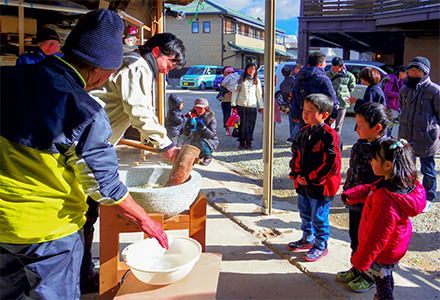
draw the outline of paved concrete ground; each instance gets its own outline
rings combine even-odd
[[[336,281],[335,274],[350,267],[349,259],[350,253],[348,231],[332,225],[329,244],[329,255],[314,263],[307,262],[302,259],[303,253],[295,253],[286,249],[285,244],[301,237],[299,213],[296,206],[285,201],[273,201],[273,212],[271,216],[263,216],[260,211],[262,199],[262,189],[249,178],[230,169],[227,165],[214,160],[208,167],[195,166],[195,170],[199,172],[203,178],[201,191],[208,195],[207,236],[207,251],[223,254],[216,299],[373,299],[374,289],[362,294],[351,292],[345,284]],[[440,282],[402,264],[395,274],[395,299],[440,299]],[[185,111],[190,109],[195,98],[203,96],[214,102],[216,114],[221,117],[221,112],[213,91],[201,91],[185,92],[179,89],[170,90],[185,98]],[[140,158],[139,150],[128,148],[124,146],[117,146],[121,169],[129,168],[132,163]],[[142,234],[121,234],[121,249],[133,242],[142,239]],[[99,226],[96,226],[95,242],[93,246],[95,260],[99,268]],[[286,129],[287,119],[283,116],[283,126],[277,129],[275,137],[281,141],[285,140],[287,133]],[[159,156],[152,155],[146,163],[163,163]],[[346,145],[350,145],[357,139],[354,131],[354,136],[345,140]],[[257,122],[256,132],[261,132],[261,122]],[[83,299],[96,298],[96,295],[84,295]],[[261,147],[261,136],[256,143],[256,147]],[[186,232],[169,232],[169,234],[186,234]],[[351,128],[353,120],[347,120]]]
[[[294,253],[285,248],[286,243],[301,238],[299,213],[294,205],[286,202],[274,202],[272,216],[263,216],[260,211],[262,189],[247,178],[238,174],[219,162],[214,161],[207,167],[195,166],[195,170],[203,176],[201,191],[208,195],[207,252],[221,253],[223,256],[217,294],[217,299],[373,299],[374,289],[362,294],[351,292],[345,284],[336,281],[335,274],[350,267],[349,260],[350,253],[348,231],[334,227],[330,228],[329,255],[314,263],[304,261],[302,257],[303,253]],[[402,264],[395,274],[395,299],[440,299],[440,283],[417,271]],[[128,168],[131,162],[139,159],[139,151],[123,146],[117,146],[122,170]],[[121,248],[143,237],[139,234],[121,234]],[[94,255],[98,265],[99,231],[97,227],[94,246]],[[154,155],[146,163],[164,163],[158,156]],[[83,299],[96,297],[96,295],[84,295]],[[187,234],[184,232],[169,232],[169,234]]]

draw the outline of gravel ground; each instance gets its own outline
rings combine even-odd
[[[217,134],[220,140],[220,144],[213,157],[239,173],[252,179],[257,184],[263,187],[262,138],[263,134],[261,114],[258,117],[255,131],[253,150],[239,150],[236,139],[225,135],[222,125],[222,114],[219,103],[215,98],[216,92],[210,91],[184,91],[180,89],[174,89],[169,91],[177,94],[185,99],[184,112],[190,109],[195,98],[204,97],[209,100],[211,109],[215,112],[218,125]],[[413,226],[413,235],[407,255],[401,260],[416,269],[425,273],[440,281],[440,189],[437,198],[430,212],[421,214],[411,219]],[[289,164],[291,155],[290,148],[286,141],[288,134],[288,117],[282,114],[282,124],[276,124],[273,160],[273,201],[288,201],[296,204],[296,194],[293,188],[293,183],[288,176],[290,171]],[[353,116],[347,116],[342,133],[342,138],[344,142],[344,148],[342,152],[342,183],[345,181],[345,175],[348,168],[351,148],[358,138],[357,134],[353,130],[355,122]],[[340,200],[341,187],[338,194],[332,204],[330,215],[330,225],[348,229],[348,211]],[[438,180],[440,188],[440,155],[436,155],[436,167]]]

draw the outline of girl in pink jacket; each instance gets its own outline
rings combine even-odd
[[[373,184],[361,185],[346,191],[342,195],[342,200],[348,204],[365,203],[359,229],[359,246],[351,259],[354,268],[367,273],[375,280],[377,292],[374,299],[393,299],[394,280],[392,274],[393,267],[406,253],[412,232],[412,227],[409,217],[413,217],[422,212],[426,204],[426,198],[424,188],[417,180],[417,172],[412,149],[405,140],[397,140],[390,138],[380,141],[373,145],[370,151],[372,169],[375,174],[384,178]]]

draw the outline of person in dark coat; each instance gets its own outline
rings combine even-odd
[[[200,164],[205,166],[210,164],[212,157],[212,152],[219,146],[219,140],[216,134],[217,124],[214,112],[210,111],[208,99],[203,98],[199,98],[195,100],[193,111],[190,112],[191,117],[185,124],[183,134],[188,137],[187,141],[185,142],[198,148],[201,150],[199,157],[201,158]]]
[[[385,95],[379,83],[381,79],[380,73],[375,68],[369,67],[365,67],[360,71],[359,75],[360,81],[361,79],[361,84],[368,86],[365,92],[363,99],[358,99],[350,95],[349,102],[351,104],[355,103],[354,111],[355,111],[361,106],[365,103],[370,102],[376,102],[386,106],[386,100]]]
[[[188,118],[181,113],[183,108],[184,100],[180,97],[175,94],[170,94],[168,101],[168,110],[165,122],[165,127],[167,131],[167,135],[174,144],[178,147],[180,136],[183,130],[183,126]]]
[[[330,115],[328,120],[326,120],[329,124],[333,123],[337,116],[338,106],[338,101],[332,82],[325,73],[326,57],[322,52],[312,52],[308,58],[308,67],[303,67],[296,75],[292,92],[292,99],[293,103],[292,108],[295,119],[300,121],[300,125],[302,128],[305,124],[302,118],[302,111],[304,100],[308,95],[316,93],[321,93],[326,95],[334,101],[334,108]]]
[[[421,168],[421,172],[423,175],[423,185],[426,191],[426,196],[427,204],[424,212],[429,211],[436,197],[437,185],[437,173],[435,165],[435,155],[439,153],[440,149],[440,86],[432,82],[429,76],[431,63],[426,57],[416,57],[408,64],[408,75],[405,81],[405,86],[400,90],[399,97],[399,106],[401,110],[400,123],[398,136],[405,139],[410,143],[414,150],[415,155],[420,158]]]

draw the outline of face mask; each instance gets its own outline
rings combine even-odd
[[[405,81],[405,85],[412,89],[416,89],[417,85],[418,84],[425,78],[428,76],[426,75],[422,77],[418,77],[414,78],[409,76],[406,77]]]

